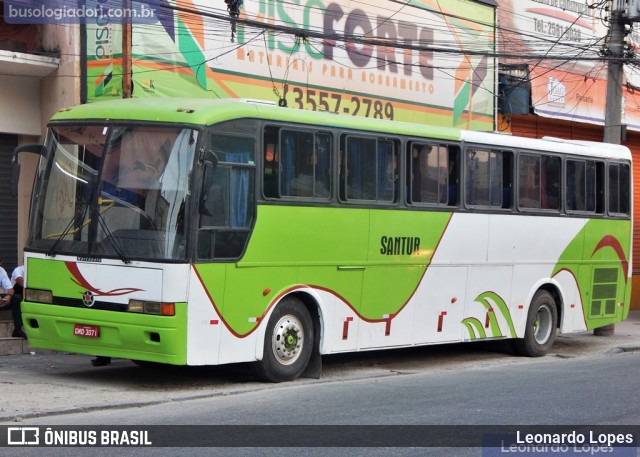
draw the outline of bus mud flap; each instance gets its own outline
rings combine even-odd
[[[307,366],[301,376],[307,378],[319,379],[321,375],[322,371],[322,357],[318,351],[314,350],[312,353]]]

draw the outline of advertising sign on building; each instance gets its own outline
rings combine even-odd
[[[246,0],[240,3],[237,16],[230,16],[224,1],[177,0],[161,4],[157,20],[151,23],[134,24],[132,33],[133,97],[237,97],[271,101],[295,109],[323,110],[344,114],[483,130],[493,130],[495,98],[496,65],[494,55],[495,7],[471,0],[413,0],[409,1],[375,0],[364,2],[341,0],[304,0],[289,2],[278,0]],[[100,19],[86,26],[86,97],[89,102],[122,96],[122,34],[120,25]]]
[[[499,22],[498,33],[501,50],[501,63],[528,62],[532,92],[532,105],[537,115],[591,124],[604,125],[606,100],[608,43],[610,9],[604,9],[602,0],[499,0]],[[640,97],[635,88],[640,87],[640,79],[633,69],[625,67],[622,120],[630,130],[640,130]],[[628,45],[633,46],[634,39],[632,35],[626,38]]]

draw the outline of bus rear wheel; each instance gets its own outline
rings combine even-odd
[[[531,303],[528,314],[524,338],[515,340],[515,345],[517,352],[521,355],[531,357],[538,357],[543,356],[548,353],[554,343],[557,326],[557,310],[555,300],[551,294],[544,290],[539,290],[534,296]]]
[[[263,379],[273,382],[289,381],[297,378],[304,372],[312,353],[314,339],[312,318],[308,310],[300,300],[294,297],[288,297],[283,300],[274,310],[268,322],[265,335],[263,356],[262,360],[257,362],[256,367],[258,373]]]

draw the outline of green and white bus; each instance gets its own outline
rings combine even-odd
[[[33,191],[28,238],[25,248],[26,278],[23,319],[31,347],[178,365],[213,365],[252,361],[263,378],[275,382],[320,375],[322,354],[494,339],[512,339],[519,354],[539,357],[550,350],[557,332],[585,331],[625,320],[630,304],[631,218],[631,153],[623,146],[552,139],[539,140],[284,108],[247,100],[169,99],[110,100],[59,111],[51,120],[44,145],[16,148],[41,154]]]

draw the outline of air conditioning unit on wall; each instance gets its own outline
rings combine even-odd
[[[498,101],[498,111],[502,114],[529,114],[531,111],[531,85],[528,65],[499,65],[499,83],[498,90],[499,94]]]

